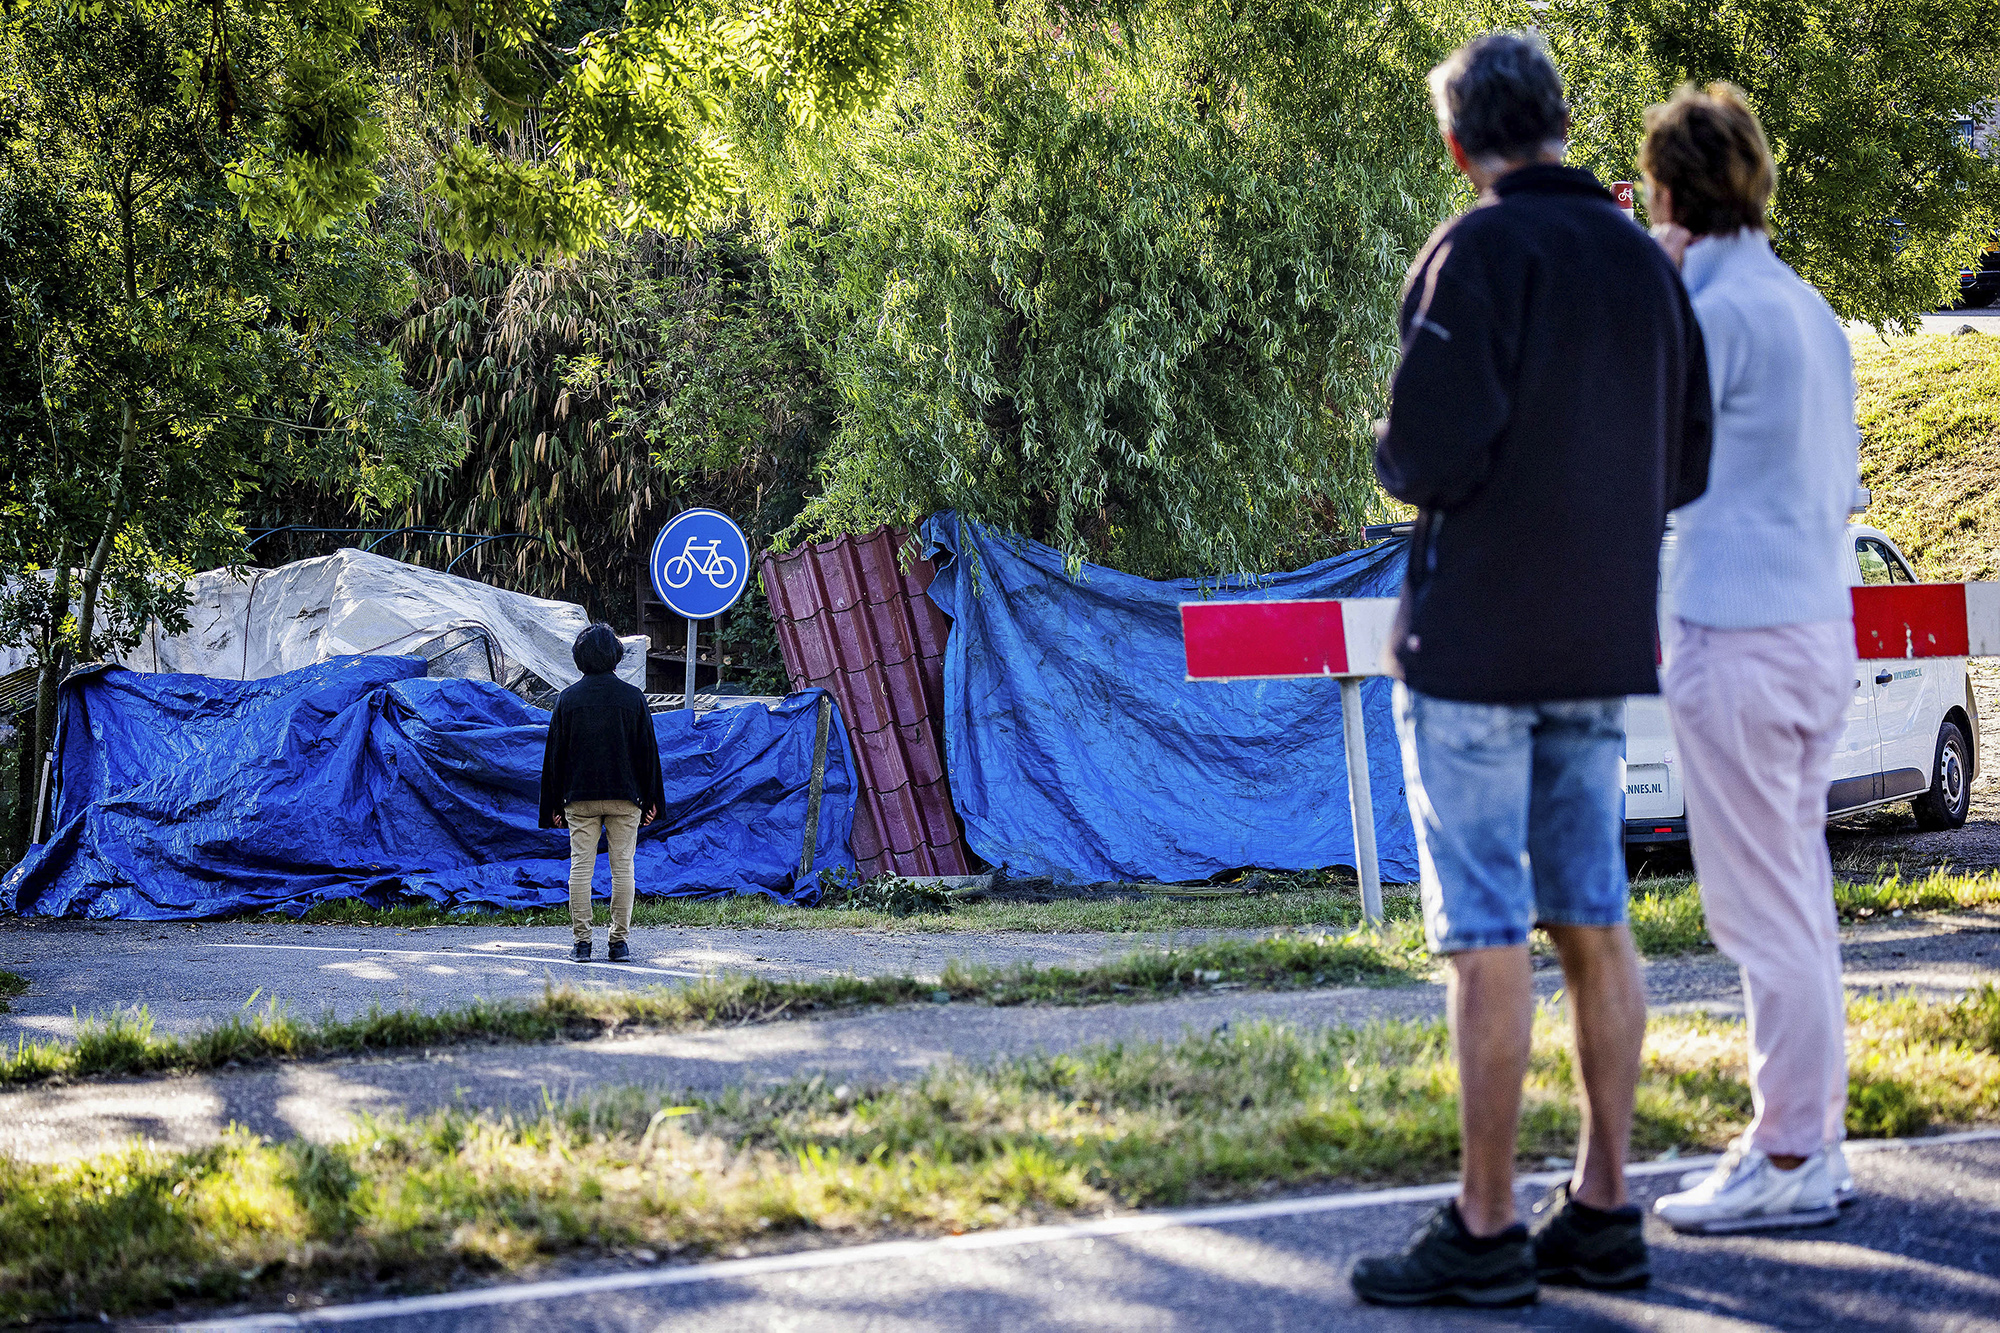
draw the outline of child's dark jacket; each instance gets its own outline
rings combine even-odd
[[[587,676],[561,693],[551,717],[541,779],[540,826],[551,828],[566,805],[581,801],[630,800],[644,810],[660,810],[664,804],[663,781],[653,721],[643,692],[609,673]]]

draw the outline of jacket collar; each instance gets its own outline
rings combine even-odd
[[[1758,229],[1742,228],[1731,232],[1706,235],[1690,243],[1685,252],[1682,268],[1683,283],[1691,294],[1701,291],[1725,269],[1734,265],[1771,257],[1773,253],[1768,234]]]
[[[1613,203],[1611,195],[1590,171],[1552,163],[1535,163],[1514,169],[1499,178],[1491,188],[1502,198],[1518,193],[1582,195]]]

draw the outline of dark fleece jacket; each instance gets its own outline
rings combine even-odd
[[[580,801],[629,800],[644,810],[658,811],[664,805],[663,780],[654,725],[643,692],[609,673],[587,676],[561,692],[550,720],[541,780],[540,826],[552,827],[565,806]]]
[[[1666,512],[1701,495],[1707,481],[1711,411],[1701,334],[1675,265],[1587,171],[1537,164],[1502,176],[1491,200],[1440,227],[1409,271],[1400,320],[1402,354],[1376,456],[1377,475],[1390,494],[1419,507],[1394,648],[1395,665],[1413,691],[1470,702],[1515,703],[1655,693],[1658,559]]]

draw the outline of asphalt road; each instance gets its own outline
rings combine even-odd
[[[1393,1247],[1422,1220],[1432,1203],[1350,1198],[1320,1202],[1321,1210],[1114,1234],[1122,1220],[1091,1231],[981,1235],[945,1241],[580,1277],[549,1288],[493,1288],[446,1297],[239,1321],[233,1327],[294,1327],[335,1317],[348,1329],[438,1333],[478,1330],[732,1333],[736,1330],[893,1333],[903,1330],[1261,1330],[1442,1328],[1940,1330],[2000,1329],[2000,1141],[1854,1150],[1851,1159],[1864,1199],[1831,1227],[1753,1237],[1687,1239],[1649,1222],[1655,1281],[1643,1292],[1602,1294],[1548,1287],[1538,1305],[1510,1311],[1382,1310],[1357,1304],[1345,1276],[1356,1256]],[[1672,1170],[1636,1183],[1643,1202],[1673,1188]]]

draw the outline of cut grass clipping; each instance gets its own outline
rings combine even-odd
[[[661,1029],[762,1021],[862,1006],[957,1001],[1063,1004],[1149,999],[1238,988],[1273,990],[1408,981],[1430,970],[1417,933],[1405,926],[1382,941],[1370,935],[1285,934],[1256,940],[1220,940],[1171,949],[1141,951],[1092,969],[973,966],[950,962],[937,982],[907,977],[841,977],[791,982],[730,973],[677,987],[589,993],[551,986],[537,1002],[481,1002],[438,1012],[372,1010],[356,1018],[298,1019],[274,1002],[188,1036],[157,1034],[148,1013],[84,1019],[74,1042],[20,1040],[12,1052],[0,1051],[0,1083],[106,1074],[121,1075],[211,1070],[235,1062],[356,1055],[482,1041],[535,1041],[598,1036],[624,1028]]]
[[[642,1262],[791,1246],[802,1232],[833,1242],[1015,1225],[1074,1213],[1234,1198],[1266,1187],[1407,1182],[1448,1177],[1457,1157],[1456,1081],[1441,1023],[1389,1023],[1305,1033],[1260,1023],[1168,1044],[1126,1043],[1063,1055],[938,1068],[911,1083],[857,1090],[816,1080],[679,1106],[633,1089],[521,1119],[464,1111],[365,1122],[342,1144],[272,1143],[240,1133],[206,1150],[172,1155],[140,1148],[61,1165],[0,1164],[0,1318],[53,1320],[142,1313],[181,1303],[241,1300],[276,1307],[536,1274],[554,1259]],[[1894,1135],[2000,1118],[2000,992],[1991,987],[1956,1004],[1861,1000],[1850,1004],[1851,1134]],[[1635,1128],[1635,1156],[1719,1148],[1750,1112],[1739,1025],[1699,1016],[1653,1018]],[[1526,1162],[1572,1151],[1577,1128],[1570,1049],[1560,1015],[1545,1010],[1538,1021],[1519,1151]]]

